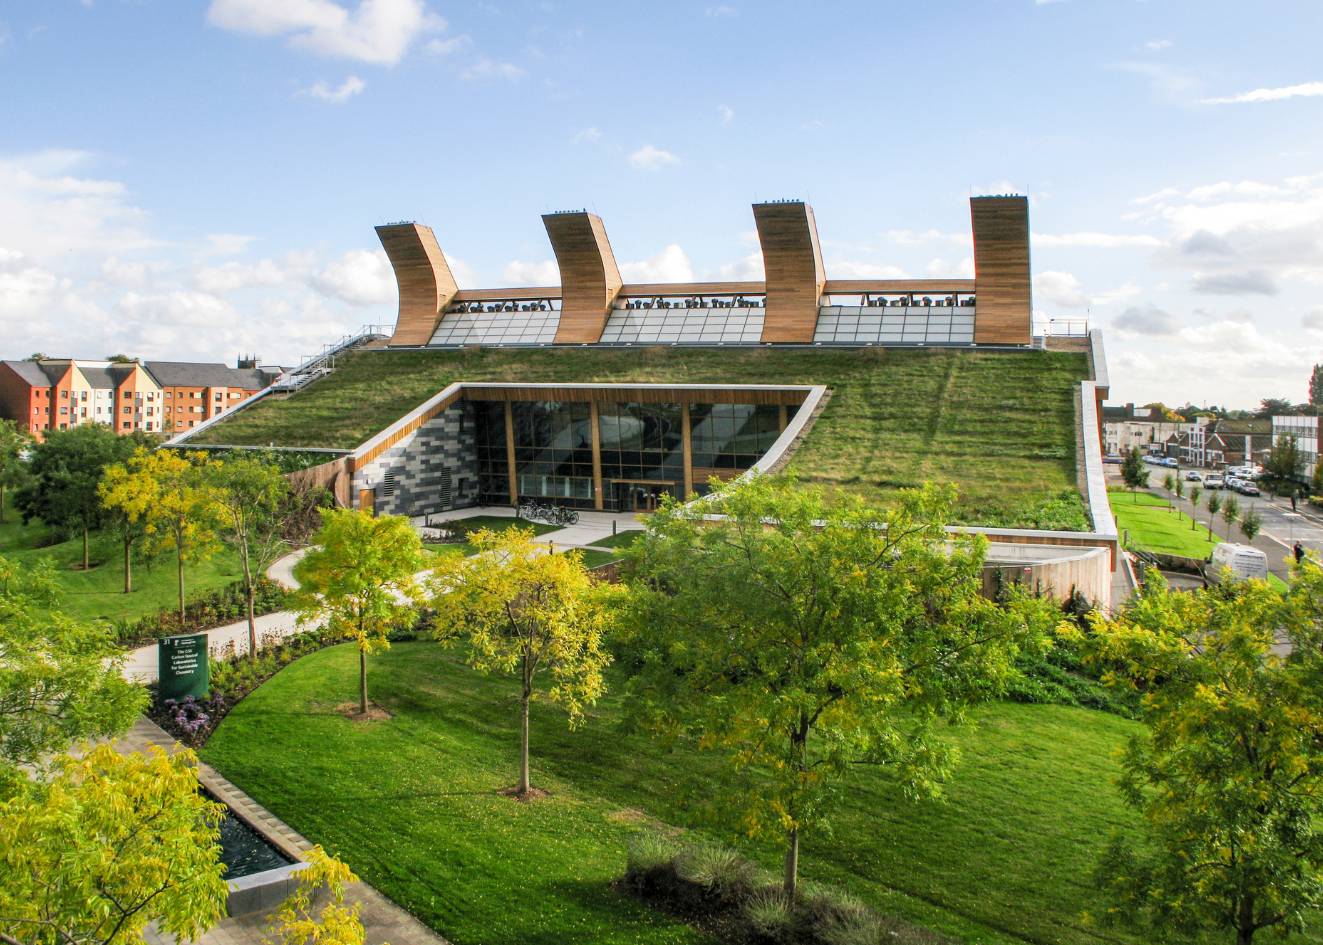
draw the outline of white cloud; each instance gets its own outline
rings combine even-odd
[[[1201,82],[1187,72],[1162,63],[1145,61],[1116,63],[1109,67],[1115,71],[1124,72],[1140,76],[1147,80],[1151,91],[1160,98],[1172,102],[1185,102],[1201,87]]]
[[[719,18],[732,17],[738,15],[738,9],[732,5],[725,4],[706,7],[704,12],[706,17],[713,18]]]
[[[273,259],[265,259],[250,263],[232,261],[216,266],[203,267],[193,274],[193,284],[202,292],[217,296],[251,288],[280,286],[289,283],[293,277],[290,268]]]
[[[1168,336],[1176,334],[1180,326],[1179,322],[1168,312],[1150,304],[1142,306],[1132,306],[1128,308],[1111,323],[1119,331],[1146,336]]]
[[[525,74],[525,70],[510,62],[494,60],[487,57],[480,57],[476,61],[466,64],[460,73],[460,77],[467,81],[498,80],[514,81],[520,78]]]
[[[1143,234],[1117,234],[1086,231],[1082,232],[1059,234],[1049,234],[1033,233],[1032,244],[1035,248],[1077,247],[1094,248],[1156,248],[1164,245],[1164,241],[1154,236]]]
[[[395,300],[397,291],[393,270],[384,251],[378,250],[353,250],[345,253],[311,276],[309,284],[323,294],[356,305],[381,305]]]
[[[584,129],[576,133],[572,139],[574,143],[583,143],[594,144],[601,140],[602,133],[597,127],[593,126]]]
[[[1316,97],[1323,96],[1323,82],[1318,80],[1289,86],[1255,89],[1241,94],[1225,97],[1206,98],[1202,100],[1203,104],[1213,105],[1232,104],[1259,103],[1277,101],[1300,97]]]
[[[1088,307],[1088,299],[1078,278],[1071,273],[1058,271],[1044,271],[1033,274],[1032,285],[1034,298],[1037,303],[1047,303],[1058,308],[1077,309]]]
[[[560,275],[556,262],[551,260],[533,261],[512,260],[503,268],[502,277],[508,287],[535,286],[554,286],[560,284]]]
[[[1174,45],[1172,41],[1167,39],[1148,40],[1144,45],[1145,51],[1152,53],[1160,52],[1170,48]]]
[[[1317,334],[1323,334],[1323,308],[1316,308],[1302,316],[1301,323],[1305,330]]]
[[[115,256],[111,256],[102,261],[100,268],[100,276],[112,284],[120,286],[141,286],[146,282],[154,267],[145,262],[124,261]]]
[[[655,171],[667,166],[678,164],[679,160],[675,155],[668,151],[656,147],[650,144],[646,144],[630,154],[628,158],[630,165],[637,169],[651,171]]]
[[[908,274],[901,268],[894,265],[852,260],[833,260],[826,266],[832,278],[853,279],[881,279],[904,278]]]
[[[304,91],[305,95],[333,104],[344,104],[350,98],[363,92],[366,86],[364,80],[351,74],[337,87],[332,88],[325,83],[319,81]]]
[[[459,34],[453,37],[443,38],[434,38],[425,45],[425,51],[434,56],[445,57],[473,46],[472,38],[467,34]]]
[[[206,255],[224,256],[239,255],[257,238],[252,235],[219,233],[221,234],[209,234],[206,238],[206,247],[204,251]]]
[[[423,0],[361,0],[353,7],[331,0],[213,0],[206,14],[209,24],[223,29],[263,36],[286,36],[291,46],[323,56],[386,65],[397,64],[423,34],[444,29],[445,21],[427,11]]]
[[[723,125],[729,125],[734,119],[736,111],[728,105],[722,104],[717,109],[720,120]]]
[[[1278,294],[1278,288],[1271,276],[1264,272],[1255,270],[1241,272],[1203,273],[1196,274],[1192,286],[1195,292],[1210,294],[1233,295],[1263,295],[1272,296]]]
[[[764,262],[761,251],[754,251],[735,261],[720,265],[717,272],[718,278],[724,281],[762,281],[765,277]]]
[[[646,260],[619,263],[619,267],[623,280],[628,283],[685,282],[694,282],[693,270],[688,256],[679,244],[669,244],[661,252]]]

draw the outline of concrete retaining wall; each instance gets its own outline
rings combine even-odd
[[[1110,609],[1112,579],[1110,550],[1105,547],[1055,547],[1040,545],[1019,545],[991,544],[985,564],[983,586],[985,594],[994,595],[1000,582],[1021,584],[1036,593],[1044,594],[1064,601],[1076,591],[1102,609]]]

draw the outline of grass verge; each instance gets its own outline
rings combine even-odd
[[[1202,559],[1207,558],[1214,546],[1223,539],[1215,535],[1211,537],[1204,521],[1192,522],[1188,515],[1172,507],[1167,500],[1148,492],[1111,490],[1109,494],[1112,510],[1122,535],[1128,537],[1128,546],[1139,550]]]
[[[82,571],[82,537],[62,542],[45,526],[38,522],[25,526],[12,507],[5,512],[6,523],[0,525],[0,554],[28,566],[46,556],[53,561],[60,590],[56,608],[80,620],[133,620],[177,606],[177,577],[174,558],[169,553],[151,562],[134,561],[132,594],[123,593],[122,545],[113,535],[93,532],[89,543],[91,570]],[[242,573],[236,553],[224,547],[209,560],[185,564],[186,593],[190,599],[223,587],[240,578]]]
[[[357,657],[349,645],[321,650],[284,669],[235,708],[204,749],[202,757],[304,835],[342,856],[365,878],[457,945],[511,945],[530,942],[667,943],[706,941],[700,933],[613,890],[612,881],[623,873],[628,838],[660,823],[696,827],[699,809],[725,773],[717,760],[682,743],[670,750],[621,728],[620,674],[607,674],[615,690],[590,711],[585,728],[571,734],[561,710],[535,702],[532,721],[533,781],[550,796],[532,804],[514,803],[496,792],[514,779],[517,743],[515,682],[477,676],[434,643],[401,643],[373,657],[368,670],[371,698],[391,713],[389,722],[352,723],[334,710],[356,690]],[[1084,926],[1080,913],[1101,908],[1090,875],[1109,833],[1135,824],[1112,784],[1119,771],[1114,753],[1139,727],[1117,716],[1061,706],[1000,703],[978,712],[979,726],[950,731],[964,758],[942,802],[908,802],[897,785],[871,768],[860,768],[843,787],[833,836],[814,832],[803,840],[803,877],[843,888],[875,909],[968,942],[1070,945],[1144,941],[1124,933],[1097,934]],[[777,869],[781,852],[777,844],[734,840],[764,868]],[[693,835],[731,842],[732,835],[711,827]]]

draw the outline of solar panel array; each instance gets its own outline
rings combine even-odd
[[[747,307],[715,308],[613,309],[599,342],[624,344],[633,343],[725,344],[758,343],[762,334],[764,309]]]
[[[559,310],[540,311],[448,313],[443,316],[431,340],[431,345],[481,345],[548,344],[554,342],[560,316]]]
[[[825,306],[820,310],[814,336],[814,342],[844,344],[974,344],[974,308],[953,306],[891,306],[887,307]]]

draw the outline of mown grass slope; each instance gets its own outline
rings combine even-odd
[[[682,743],[673,750],[621,729],[620,673],[608,673],[613,691],[590,712],[584,729],[570,733],[563,711],[535,702],[532,721],[533,782],[551,796],[525,805],[496,793],[516,778],[516,683],[479,676],[431,641],[399,644],[369,660],[371,698],[393,714],[387,722],[351,723],[334,708],[356,692],[356,655],[349,645],[323,650],[289,666],[236,707],[203,750],[203,758],[306,836],[345,858],[358,873],[457,945],[668,943],[702,941],[691,929],[613,890],[630,833],[656,823],[685,827],[735,845],[774,871],[782,854],[778,844],[731,837],[695,812],[715,791],[724,768],[718,758]],[[1144,936],[1090,929],[1081,916],[1102,906],[1089,876],[1110,833],[1136,824],[1112,783],[1119,772],[1115,752],[1139,726],[1117,716],[1067,707],[1003,703],[979,711],[976,726],[951,730],[963,758],[942,802],[910,802],[884,773],[862,765],[841,791],[834,833],[814,832],[804,839],[803,878],[847,888],[874,906],[970,943],[1060,945],[1142,942]]]
[[[833,397],[790,468],[803,480],[883,499],[896,489],[931,481],[955,481],[961,488],[960,520],[974,524],[1081,529],[1089,527],[1076,490],[1074,390],[1087,373],[1086,356],[1075,352],[996,352],[938,349],[687,349],[666,347],[631,349],[589,348],[441,350],[362,352],[345,359],[335,373],[288,399],[263,401],[199,435],[198,443],[352,448],[454,381],[748,383],[823,384],[832,388]]]

